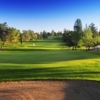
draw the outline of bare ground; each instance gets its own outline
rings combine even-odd
[[[0,100],[100,100],[100,82],[90,81],[22,81],[18,82],[0,82]]]

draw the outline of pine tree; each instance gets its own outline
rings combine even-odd
[[[82,32],[82,23],[80,19],[77,19],[75,22],[74,27],[74,31],[76,31],[80,33]]]

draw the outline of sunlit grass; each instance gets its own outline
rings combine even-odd
[[[12,51],[6,52],[8,51],[0,52],[0,81],[15,80],[28,80],[45,79],[68,79],[91,80],[99,80],[100,82],[100,52],[88,51],[90,52],[84,51],[75,51],[58,50],[54,51],[18,51]]]
[[[66,48],[65,43],[61,42],[53,41],[52,42],[48,41],[32,41],[28,42],[23,42],[22,44],[18,44],[10,45],[6,44],[4,48],[7,49],[12,49],[16,48],[14,49],[18,48],[16,49],[20,48],[19,49],[23,48],[28,49],[36,49],[43,48],[41,49],[46,48],[48,49],[49,47],[49,49],[52,48],[50,49],[55,48],[55,49],[58,48]],[[36,46],[33,46],[33,42],[35,45]]]
[[[21,45],[20,43],[12,45],[10,44],[5,44],[4,49],[5,50],[11,50],[12,49],[17,51],[18,49],[21,50],[28,50],[26,49],[31,50],[38,50],[36,49],[40,50],[38,49],[47,50],[45,49],[49,50],[52,49],[50,50],[62,49],[66,49],[66,45],[65,44],[62,40],[62,37],[60,36],[49,36],[48,39],[34,40],[27,42],[23,42]],[[35,46],[33,44],[34,42]]]

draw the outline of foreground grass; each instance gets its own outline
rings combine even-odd
[[[0,81],[4,81],[21,80],[29,80],[46,79],[72,79],[77,80],[75,79],[82,80],[96,80],[100,81],[100,52],[96,52],[90,51],[89,52],[85,51],[76,51],[56,50],[54,51],[17,51],[8,51],[0,52]]]

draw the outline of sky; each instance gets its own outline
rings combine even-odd
[[[88,25],[92,23],[94,23],[96,27],[100,30],[100,0],[0,0],[0,23],[2,23],[7,22],[7,23],[9,27],[13,27],[20,30],[22,33],[22,30],[29,30],[29,29],[34,31],[35,32],[41,32],[44,30],[48,32],[50,32],[53,30],[57,32],[59,31],[63,31],[64,29],[73,30],[74,22],[75,24],[76,19],[81,19],[83,27],[84,28],[86,24]]]

